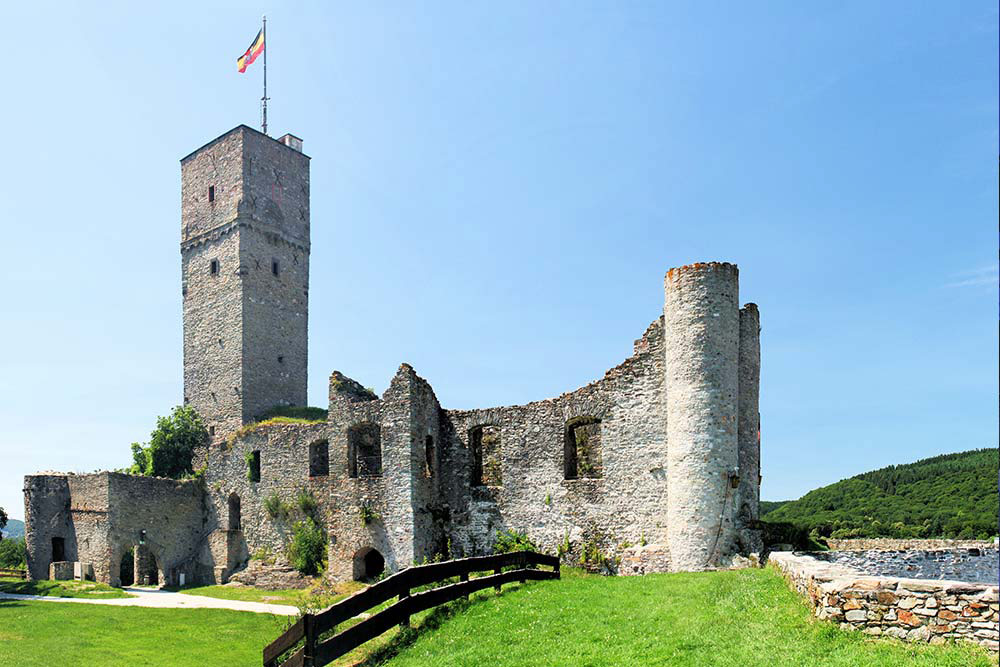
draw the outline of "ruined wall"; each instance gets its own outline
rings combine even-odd
[[[605,554],[616,554],[625,543],[662,542],[666,537],[665,509],[668,491],[665,424],[660,416],[663,370],[662,321],[657,319],[635,345],[635,354],[595,383],[553,399],[523,405],[480,410],[444,412],[441,493],[448,514],[453,555],[491,553],[496,530],[513,529],[525,532],[542,548],[553,552],[568,541],[571,557],[578,558],[583,542],[594,539]],[[600,419],[600,476],[566,479],[565,459],[568,422],[581,416]],[[470,431],[481,425],[498,425],[501,439],[500,486],[470,486],[473,458],[470,448]]]
[[[29,555],[29,570],[32,578],[46,579],[52,556],[52,538],[63,539],[64,560],[92,563],[97,581],[118,585],[121,557],[138,543],[140,531],[146,530],[147,541],[160,566],[161,580],[197,552],[205,536],[200,530],[204,511],[200,483],[187,482],[103,472],[87,475],[60,474],[27,476],[25,480],[25,516],[32,523],[26,532]]]
[[[667,438],[669,442],[668,477],[673,481],[667,507],[668,537],[673,569],[696,570],[716,565],[734,542],[735,490],[730,488],[730,478],[738,472],[738,368],[740,323],[737,267],[727,263],[706,263],[671,269],[665,278],[665,375]]]
[[[792,586],[809,600],[817,618],[838,623],[841,628],[860,631],[870,635],[891,637],[914,642],[944,643],[953,640],[974,642],[992,651],[1000,650],[1000,611],[997,586],[941,580],[866,576],[850,568],[816,559],[808,555],[778,552],[770,554],[769,565],[780,570]]]
[[[738,459],[740,479],[738,493],[739,516],[742,522],[748,523],[759,519],[760,471],[760,422],[759,399],[760,363],[760,317],[756,304],[750,303],[740,310],[739,357],[738,448]]]

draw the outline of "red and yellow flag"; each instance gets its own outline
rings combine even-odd
[[[244,73],[248,65],[253,63],[257,58],[265,49],[265,42],[263,30],[261,30],[243,55],[239,57],[237,62],[238,66],[238,72]]]

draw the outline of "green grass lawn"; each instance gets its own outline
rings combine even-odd
[[[430,614],[411,632],[401,633],[364,664],[392,667],[460,666],[521,667],[565,666],[586,667],[629,665],[641,666],[796,667],[896,667],[901,665],[936,667],[988,667],[998,662],[984,650],[966,645],[938,646],[910,644],[843,631],[831,623],[814,620],[804,601],[772,570],[745,570],[728,572],[673,574],[608,578],[566,572],[563,579],[506,588],[500,597],[487,592],[464,610]]]
[[[10,578],[0,578],[0,592],[17,594],[76,598],[99,599],[128,598],[132,596],[118,588],[114,588],[99,582],[70,580],[64,581],[38,580],[27,581]]]
[[[34,601],[0,600],[0,665],[133,667],[137,665],[204,666],[241,666],[261,664],[261,649],[282,632],[288,619],[265,614],[209,609],[158,609]]]
[[[338,667],[354,665],[397,667],[478,666],[498,667],[597,666],[838,667],[997,667],[996,657],[969,645],[934,646],[909,644],[840,630],[836,625],[813,619],[806,605],[773,570],[762,570],[601,578],[565,568],[563,580],[509,585],[499,597],[490,590],[475,594],[471,603],[460,602],[414,616],[412,630],[392,630],[334,663]],[[260,665],[261,649],[283,631],[290,620],[268,615],[224,610],[124,608],[96,605],[0,600],[0,665]],[[269,595],[295,597],[300,591],[263,591],[240,587],[214,586],[199,589],[217,598],[259,600]]]

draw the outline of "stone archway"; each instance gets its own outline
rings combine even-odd
[[[357,581],[367,581],[372,580],[380,576],[385,570],[385,560],[383,555],[379,551],[372,547],[363,547],[354,554],[353,561],[353,578]]]

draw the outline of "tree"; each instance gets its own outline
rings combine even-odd
[[[3,536],[2,532],[7,524],[8,520],[8,516],[3,508],[4,507],[0,507],[0,540],[2,540]]]
[[[159,417],[147,445],[136,443],[131,444],[133,464],[128,472],[138,475],[164,477],[178,479],[193,472],[192,460],[195,449],[206,445],[209,441],[209,434],[195,410],[188,406],[176,406],[169,417]]]

